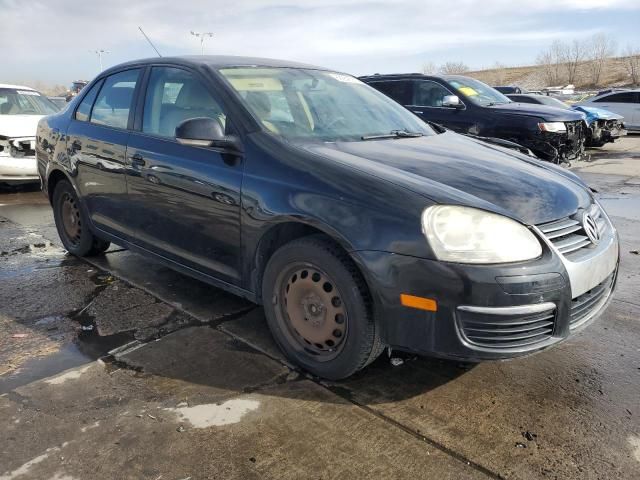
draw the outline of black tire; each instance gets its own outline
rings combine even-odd
[[[321,236],[310,236],[290,242],[276,251],[268,261],[262,280],[262,295],[267,322],[277,344],[291,361],[314,375],[331,380],[343,379],[363,368],[377,358],[385,347],[381,342],[378,329],[373,318],[372,305],[366,283],[350,257],[331,241]],[[303,318],[309,311],[306,302],[315,295],[313,286],[308,286],[313,280],[326,291],[330,288],[328,296],[334,295],[328,305],[320,300],[318,305],[319,317]],[[307,329],[311,323],[311,330],[337,327],[330,335],[341,334],[337,337],[332,336],[324,343],[315,343],[302,333],[295,326]],[[285,301],[291,295],[298,275],[300,279],[296,287],[296,297],[302,306],[293,307]],[[300,315],[290,314],[292,308],[304,312]],[[337,305],[341,313],[332,317]]]
[[[110,242],[99,238],[91,232],[86,214],[71,184],[66,180],[62,180],[56,184],[53,194],[53,210],[56,227],[60,238],[65,248],[72,254],[83,257],[101,254],[109,248]]]

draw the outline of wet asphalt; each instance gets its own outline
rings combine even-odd
[[[324,382],[289,367],[273,343],[259,307],[113,245],[105,255],[89,259],[73,258],[60,247],[48,203],[36,187],[0,191],[0,479],[61,479],[340,478],[475,478],[640,479],[640,197],[640,136],[632,136],[592,152],[591,162],[580,162],[571,167],[596,190],[621,235],[620,279],[612,303],[601,318],[568,341],[548,351],[511,361],[463,364],[401,354],[404,363],[394,367],[385,354],[367,369],[342,382]]]

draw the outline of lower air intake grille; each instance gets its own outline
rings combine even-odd
[[[586,321],[590,316],[610,294],[612,288],[614,275],[613,273],[599,284],[590,290],[572,300],[571,304],[570,323],[570,329],[576,328]]]
[[[553,334],[555,322],[555,307],[538,313],[528,314],[499,315],[466,311],[458,311],[459,326],[464,337],[470,343],[482,347],[496,349],[519,348],[533,348],[537,344],[548,340]]]

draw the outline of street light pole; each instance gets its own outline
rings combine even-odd
[[[105,54],[111,53],[107,50],[101,49],[97,49],[91,52],[94,53],[98,56],[100,68],[101,73],[103,71],[103,67],[102,56]]]
[[[213,37],[213,32],[198,32],[190,31],[191,35],[196,37],[200,39],[201,51],[201,55],[204,55],[204,41],[206,37]]]

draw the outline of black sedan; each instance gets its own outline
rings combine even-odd
[[[426,121],[437,123],[456,132],[492,139],[498,138],[526,147],[541,159],[556,163],[567,163],[581,158],[584,152],[584,133],[582,115],[578,113],[541,105],[526,105],[514,102],[495,89],[473,78],[457,75],[429,76],[418,74],[395,74],[391,75],[376,75],[360,78],[365,82],[386,94]]]
[[[475,360],[508,358],[534,352],[558,343],[599,315],[612,295],[618,264],[618,239],[614,227],[585,184],[572,173],[508,149],[448,131],[434,129],[390,99],[352,76],[311,66],[272,60],[230,57],[190,57],[141,60],[113,67],[91,82],[65,110],[40,121],[37,136],[37,157],[42,186],[52,205],[58,233],[69,252],[81,256],[101,254],[112,241],[187,274],[264,305],[267,321],[276,341],[290,359],[316,375],[332,379],[345,378],[372,362],[385,347],[451,358]]]

